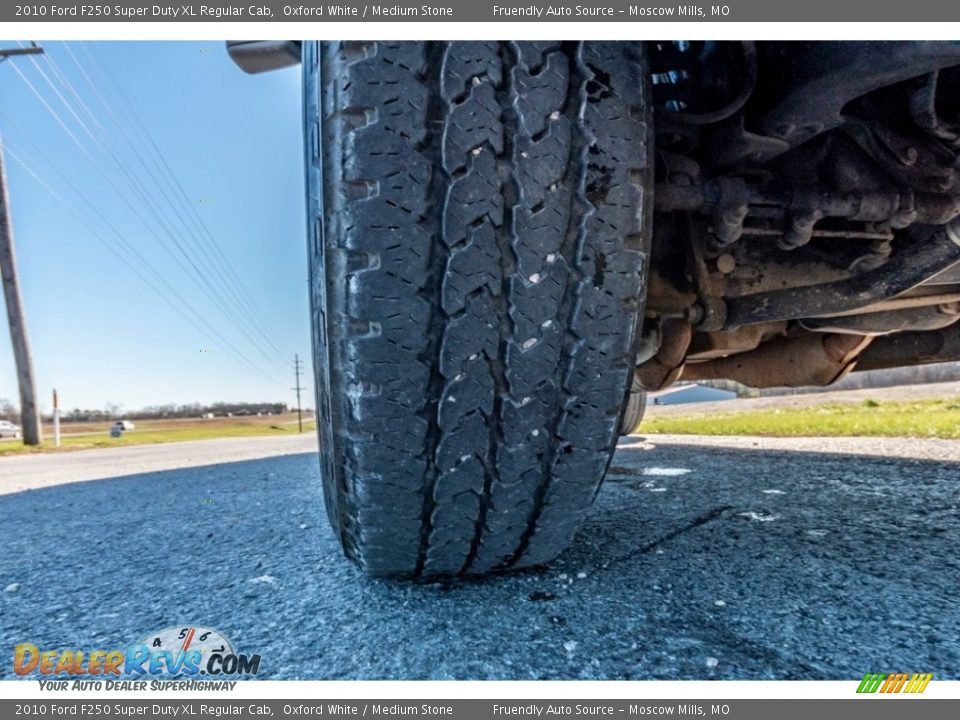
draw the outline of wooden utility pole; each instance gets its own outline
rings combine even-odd
[[[3,152],[2,138],[0,138],[0,277],[2,281],[12,347],[18,376],[23,441],[25,445],[40,445],[42,438],[31,356],[18,279],[11,222]]]
[[[19,285],[4,161],[2,137],[0,137],[0,278],[2,282],[11,340],[18,377],[23,441],[25,445],[39,445],[43,440],[30,350]],[[10,56],[43,53],[42,49],[34,45],[29,48],[20,48],[0,50],[0,64]]]
[[[301,392],[303,389],[300,384],[301,362],[300,364],[298,353],[295,357],[295,367],[296,387],[292,389],[296,390],[297,400],[297,406],[298,418],[299,432],[302,433],[303,429],[301,403]]]

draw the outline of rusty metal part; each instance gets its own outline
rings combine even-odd
[[[804,333],[764,343],[752,351],[699,363],[689,363],[684,366],[679,379],[686,381],[729,379],[755,388],[815,386],[825,386],[834,383],[851,371],[861,353],[872,341],[871,337],[842,334]]]
[[[672,384],[679,376],[686,353],[691,341],[692,329],[689,323],[675,319],[665,319],[662,324],[662,340],[658,353],[651,359],[635,368],[634,379],[644,389],[650,391],[660,390]]]
[[[883,266],[837,282],[788,288],[732,298],[727,301],[726,329],[730,329],[749,324],[809,317],[820,317],[865,307],[897,296],[917,286],[946,269],[960,262],[960,235],[955,221],[950,225],[939,228],[928,238],[905,238],[903,244],[897,247]]]
[[[751,325],[730,331],[712,332],[696,332],[693,336],[690,346],[687,352],[687,361],[699,362],[727,356],[736,353],[741,353],[751,351],[758,347],[761,343],[777,336],[785,335],[787,328],[787,322]]]
[[[721,238],[739,237],[734,220],[742,214],[744,218],[754,208],[777,209],[791,215],[804,233],[806,225],[812,227],[810,214],[816,216],[813,222],[825,218],[836,218],[862,222],[878,223],[889,222],[893,227],[902,228],[915,222],[932,225],[946,224],[960,215],[960,195],[932,192],[915,192],[909,189],[891,190],[838,191],[827,188],[749,183],[737,177],[723,177],[697,184],[659,183],[655,189],[655,207],[658,212],[683,211],[693,212],[709,211],[717,224],[716,231],[721,242],[733,242]]]
[[[821,316],[819,318],[838,318],[863,315],[862,314],[896,311],[933,306],[939,306],[960,303],[960,292],[926,292],[914,294],[905,295],[859,309],[847,311]]]
[[[846,240],[889,240],[893,238],[893,233],[888,231],[851,230],[828,230],[816,228],[811,231],[811,238],[841,239]],[[755,226],[744,226],[741,237],[778,237],[782,234],[782,230],[778,228]]]
[[[960,169],[955,166],[956,152],[941,142],[933,141],[920,141],[915,132],[904,132],[894,124],[887,121],[885,107],[878,102],[861,104],[869,109],[861,111],[871,119],[863,122],[852,118],[845,129],[846,133],[900,185],[934,193],[956,193],[960,185]]]
[[[725,275],[732,273],[736,268],[736,258],[731,253],[724,253],[715,258],[714,263],[717,271]]]
[[[714,331],[722,329],[726,320],[726,304],[719,298],[719,294],[714,287],[711,274],[706,261],[703,244],[695,241],[695,223],[688,215],[686,219],[687,231],[687,259],[693,279],[698,301],[691,309],[691,314],[687,317],[698,330]]]
[[[869,313],[843,317],[808,319],[800,321],[801,327],[815,332],[841,333],[861,335],[880,336],[906,331],[925,331],[945,328],[960,320],[960,304],[955,303]]]
[[[941,330],[922,332],[906,332],[879,338],[863,353],[855,369],[859,371],[875,370],[915,365],[960,361],[960,324],[955,324]]]
[[[717,197],[719,201],[714,204],[713,217],[714,231],[717,242],[722,245],[727,245],[740,239],[744,222],[749,212],[750,199],[746,182],[741,178],[732,177],[718,178],[715,182],[715,187],[711,187],[709,193]]]
[[[789,228],[777,244],[780,248],[786,250],[791,250],[809,243],[813,236],[815,224],[824,218],[824,211],[817,208],[811,208],[794,213],[791,218]]]

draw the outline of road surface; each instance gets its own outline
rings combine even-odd
[[[240,437],[170,443],[150,444],[49,453],[0,456],[0,495],[73,482],[79,482],[152,472],[244,461],[283,455],[310,452],[316,449],[316,434],[309,432],[290,436]]]
[[[197,624],[218,629],[240,650],[262,654],[261,678],[646,679],[860,679],[865,672],[933,672],[937,678],[960,678],[960,579],[959,444],[846,439],[758,440],[670,436],[624,440],[587,524],[571,550],[549,568],[467,582],[423,585],[370,580],[344,560],[323,515],[316,460],[312,452],[244,461],[241,444],[196,449],[192,457],[218,462],[175,470],[133,473],[180,453],[174,445],[123,448],[124,452],[157,454],[112,458],[120,477],[58,485],[49,467],[46,487],[0,496],[4,549],[0,561],[0,677],[12,677],[11,648],[17,643],[93,649],[122,647],[168,625]],[[7,480],[17,458],[0,458],[0,479]],[[47,457],[74,463],[79,453]],[[80,476],[76,467],[59,482]]]

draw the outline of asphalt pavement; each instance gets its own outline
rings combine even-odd
[[[238,437],[170,443],[147,444],[41,453],[28,453],[0,457],[0,495],[68,483],[111,478],[167,470],[174,470],[315,451],[317,441],[314,432],[285,436],[264,436]]]
[[[49,475],[43,487],[0,495],[3,551],[0,555],[0,678],[12,678],[12,646],[22,642],[61,648],[121,648],[167,626],[194,624],[217,629],[241,651],[261,654],[261,679],[858,679],[868,672],[932,672],[939,678],[960,678],[960,513],[958,507],[960,444],[865,440],[773,441],[672,436],[622,442],[588,521],[570,551],[547,568],[466,582],[421,585],[367,579],[343,558],[323,514],[316,456],[310,452],[250,460],[236,453],[213,464],[58,485]],[[0,458],[0,485],[11,476],[9,458]]]

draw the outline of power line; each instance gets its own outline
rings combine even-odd
[[[107,63],[105,68],[98,62],[89,48],[80,43],[92,66],[112,85],[128,117],[131,121],[130,126],[138,131],[145,144],[152,152],[153,158],[169,186],[173,188],[183,206],[202,232],[218,261],[237,290],[241,301],[264,333],[276,341],[275,347],[280,355],[288,356],[281,341],[272,331],[271,326],[262,315],[213,234],[188,197],[186,191],[151,134],[140,118],[120,83],[110,69]],[[125,124],[118,119],[90,76],[84,69],[68,45],[63,43],[66,50],[116,125],[123,133]],[[128,143],[138,152],[137,146],[128,139]]]
[[[189,267],[184,266],[175,253],[156,233],[152,233],[174,259],[189,275],[192,268],[194,278],[203,293],[210,300],[265,358],[279,369],[284,366],[278,357],[269,355],[257,340],[253,338],[242,319],[233,307],[223,301],[213,283],[181,241],[185,239],[179,232],[175,232],[170,222],[161,216],[159,209],[159,203],[151,202],[146,188],[133,171],[111,145],[104,145],[86,126],[70,104],[56,89],[45,73],[38,67],[40,74],[73,116],[84,131],[102,151],[110,156],[129,184],[131,189],[183,257]],[[149,230],[149,225],[122,194],[121,196]],[[96,161],[85,147],[80,147],[92,161]],[[36,94],[36,89],[26,80]],[[93,122],[100,125],[94,116]],[[114,183],[114,188],[120,192]]]
[[[220,341],[226,349],[251,370],[270,382],[280,384],[277,379],[247,357],[243,352],[238,349],[213,326],[194,310],[191,304],[183,298],[169,282],[145,261],[138,251],[123,238],[122,234],[103,217],[92,203],[84,197],[68,179],[64,178],[71,190],[86,203],[108,228],[112,232],[120,239],[120,247],[141,261],[146,269],[152,270],[160,284],[166,286],[166,291],[162,290],[142,272],[140,268],[128,258],[100,233],[74,208],[49,185],[38,174],[18,153],[8,147],[8,154],[42,187],[59,203],[67,209],[89,232],[134,273],[137,277],[197,330],[205,334],[209,333]],[[188,312],[184,312],[183,308],[194,313],[196,319],[190,317]],[[41,156],[50,165],[49,161],[41,152]],[[178,301],[184,308],[179,307],[174,300]]]
[[[153,229],[121,187],[114,182],[101,164],[39,91],[21,71],[16,72],[54,119],[100,172],[130,210],[188,276],[192,277],[201,291],[269,362],[279,368],[283,364],[278,362],[278,357],[267,353],[261,343],[254,339],[248,326],[232,307],[220,295],[220,291],[198,265],[192,255],[177,237],[180,233],[158,212],[158,204],[150,201],[145,187],[132,170],[112,147],[105,146],[93,133],[65,97],[56,89],[48,76],[38,68],[41,75],[83,130],[103,153],[109,155],[127,181],[129,188],[145,207],[163,232],[172,242],[179,254],[160,236]],[[100,128],[103,135],[108,138],[106,131],[93,114],[86,108],[87,113]]]
[[[39,445],[42,441],[42,433],[39,415],[33,365],[19,283],[9,198],[7,187],[2,138],[0,138],[0,285],[2,283],[12,348],[17,372],[20,401],[20,415],[24,445]],[[29,55],[42,53],[43,49],[34,45],[28,48],[0,50],[0,62],[6,61],[11,55]],[[16,69],[16,64],[10,65]]]
[[[288,355],[278,344],[266,323],[262,321],[255,305],[224,254],[194,207],[187,197],[182,185],[168,165],[159,163],[155,160],[162,183],[151,168],[139,146],[125,131],[128,124],[120,120],[93,80],[80,63],[67,44],[63,43],[65,49],[143,168],[156,186],[199,251],[219,282],[220,287],[229,295],[246,318],[251,328],[281,357]],[[98,127],[103,137],[111,137],[107,131],[54,61],[49,55],[47,60],[59,80],[84,108],[86,113]],[[148,141],[159,154],[159,149],[148,135]],[[172,191],[173,199],[166,192],[164,185]],[[180,207],[185,208],[187,217],[180,211]],[[143,125],[134,118],[135,124]],[[210,246],[214,252],[208,252]]]
[[[178,293],[176,289],[146,261],[136,248],[127,241],[123,236],[76,187],[69,179],[62,175],[42,152],[37,150],[41,157],[58,172],[77,196],[86,203],[107,227],[119,240],[120,247],[139,261],[144,269],[152,271],[158,281],[167,288],[165,292],[161,290],[145,276],[139,267],[128,259],[88,223],[85,218],[68,203],[16,152],[12,148],[8,148],[9,155],[39,184],[56,200],[75,216],[81,224],[133,271],[136,276],[155,292],[197,329],[204,333],[210,333],[220,341],[241,360],[247,363],[248,367],[272,382],[277,381],[242,353],[213,326],[194,310],[193,314],[206,328],[201,327],[170,299],[177,299],[187,310],[193,310],[192,305]]]

